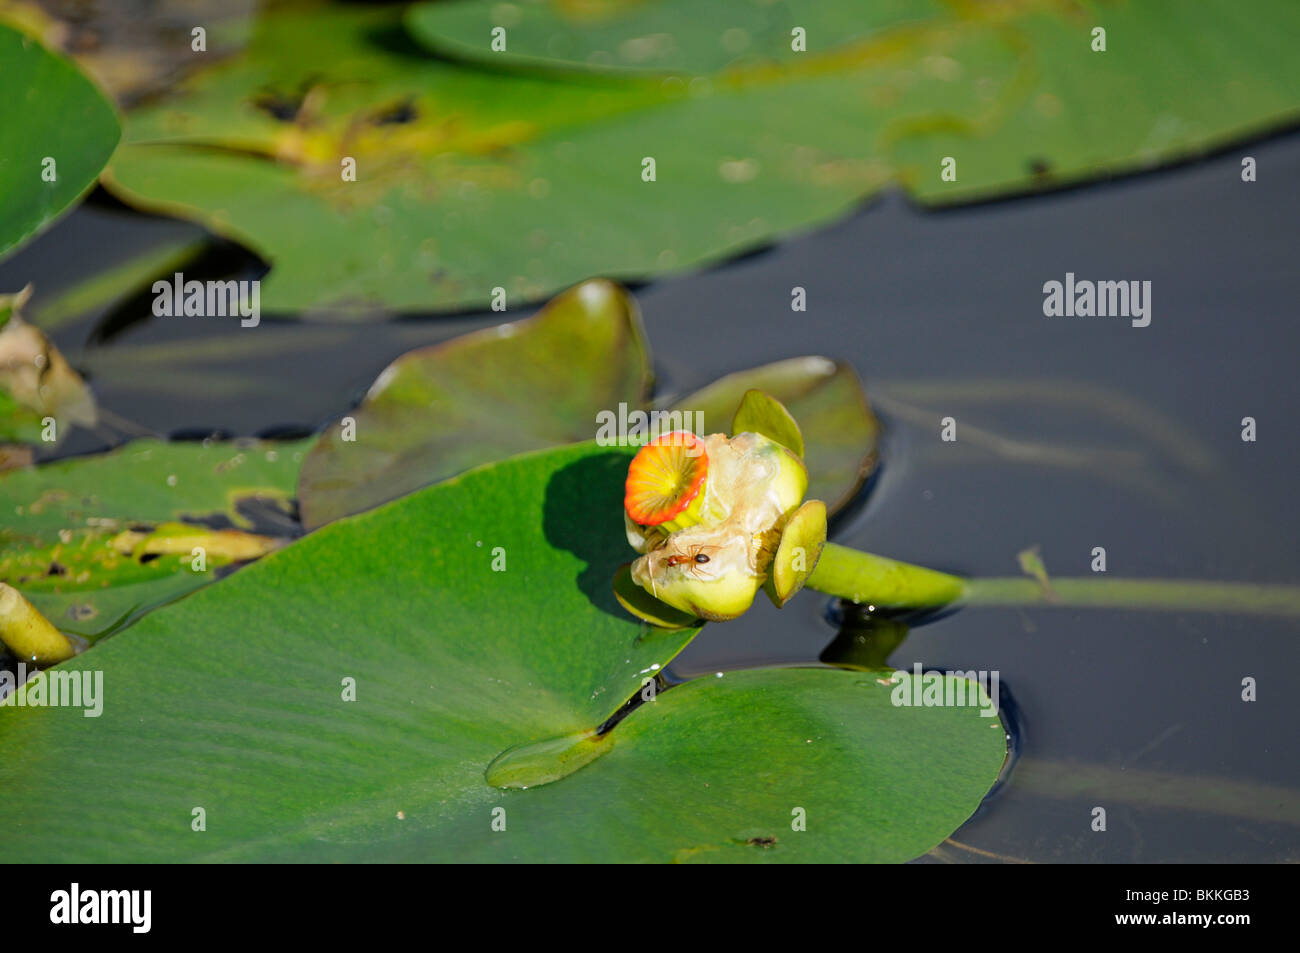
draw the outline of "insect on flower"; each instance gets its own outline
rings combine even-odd
[[[669,567],[686,566],[688,571],[700,579],[700,572],[699,567],[710,562],[711,556],[704,550],[711,550],[715,551],[718,547],[699,545],[694,547],[688,553],[669,555],[665,560],[665,564]]]

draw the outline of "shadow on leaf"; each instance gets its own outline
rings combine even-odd
[[[630,455],[627,451],[612,450],[583,458],[556,471],[548,481],[544,506],[544,533],[550,545],[574,553],[587,564],[577,575],[577,585],[594,606],[618,618],[631,619],[613,595],[612,581],[619,566],[634,555],[627,541],[622,518],[624,486]]]

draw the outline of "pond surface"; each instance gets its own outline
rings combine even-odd
[[[1295,504],[1297,379],[1295,234],[1300,215],[1300,135],[1292,134],[1179,168],[1056,194],[942,212],[923,212],[891,193],[840,224],[713,270],[637,289],[664,391],[684,393],[727,372],[794,355],[817,352],[853,363],[888,427],[882,470],[869,498],[834,529],[838,542],[973,576],[1015,575],[1017,552],[1037,544],[1050,573],[1089,576],[1093,547],[1104,546],[1110,575],[1300,583],[1300,515]],[[1281,676],[1300,667],[1300,632],[1294,619],[1218,614],[1036,608],[966,609],[914,629],[888,659],[895,667],[998,671],[1015,728],[1019,760],[978,814],[929,860],[1134,861],[1271,861],[1300,859],[1300,765],[1295,742],[1300,703]],[[124,440],[131,424],[164,434],[275,434],[313,430],[349,409],[388,361],[408,349],[498,322],[491,314],[349,326],[274,322],[246,331],[233,322],[151,318],[148,296],[61,327],[52,337],[120,421],[102,435],[77,434],[59,454],[90,452]],[[99,195],[0,268],[0,290],[36,282],[39,295],[155,242],[202,234],[191,225],[135,215]],[[822,597],[809,592],[780,613],[762,600],[741,621],[708,627],[671,668],[677,677],[750,666],[813,663],[836,635]],[[1069,272],[1081,279],[1152,281],[1151,326],[1138,329],[1122,318],[1043,316],[1043,284]],[[214,270],[255,269],[257,264],[237,253],[209,257]],[[1259,182],[1239,181],[1243,155],[1258,158]],[[807,289],[807,313],[789,310],[794,286]],[[1258,679],[1258,701],[1242,702],[1242,678]],[[957,420],[957,442],[939,440],[943,417]],[[1241,419],[1257,419],[1258,441],[1242,442]],[[1107,809],[1107,831],[1092,831],[1093,807]]]

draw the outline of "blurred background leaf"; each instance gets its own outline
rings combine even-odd
[[[0,125],[4,142],[0,168],[0,257],[48,226],[90,188],[119,141],[120,129],[113,107],[71,62],[46,50],[36,39],[0,22],[0,72],[8,94],[0,97]]]
[[[242,540],[229,536],[197,541],[207,549],[206,571],[195,572],[190,546],[175,554],[123,551],[123,533],[146,538],[162,524],[184,523],[199,535],[232,531],[249,536],[283,540],[299,533],[292,500],[293,487],[307,442],[218,444],[181,443],[141,440],[109,453],[0,472],[0,507],[7,515],[0,536],[0,579],[18,589],[59,628],[94,641],[129,617],[213,581],[223,568],[236,561],[222,547]]]
[[[475,466],[532,450],[590,439],[602,430],[600,413],[611,413],[628,430],[612,436],[627,437],[636,423],[625,415],[650,410],[651,360],[634,298],[613,282],[590,280],[557,296],[534,318],[473,333],[402,355],[380,374],[359,407],[331,425],[307,454],[297,487],[305,527],[311,528],[372,507]],[[702,434],[731,431],[732,418],[746,390],[759,387],[785,402],[806,435],[810,498],[825,500],[834,510],[847,505],[876,466],[880,428],[852,367],[816,356],[791,359],[732,374],[673,404],[670,411],[692,415],[668,417],[657,429],[696,429]]]
[[[620,71],[592,74],[563,69],[509,67],[509,57],[471,66],[423,55],[390,8],[324,7],[269,13],[260,19],[246,54],[179,82],[174,96],[134,111],[106,181],[119,196],[147,210],[193,218],[271,262],[261,301],[265,310],[333,317],[372,317],[376,305],[411,312],[484,307],[499,286],[514,306],[596,274],[636,279],[698,267],[839,217],[889,182],[901,182],[923,201],[937,204],[1029,191],[1183,159],[1295,121],[1300,112],[1300,63],[1289,54],[1288,37],[1300,29],[1300,7],[1286,0],[1267,0],[1246,11],[1228,0],[1210,0],[1193,8],[1170,0],[1098,4],[1092,18],[1072,7],[1042,3],[934,5],[894,3],[878,28],[829,48],[813,34],[808,52],[778,62],[744,63],[695,79]],[[1110,31],[1106,53],[1090,49],[1094,17]],[[955,181],[941,179],[941,161],[956,159]],[[344,158],[356,160],[356,182],[341,178]],[[654,182],[641,179],[646,158],[656,163]],[[594,29],[565,23],[559,36]],[[727,8],[747,17],[752,4]]]
[[[868,5],[856,0],[824,0],[796,3],[785,0],[715,0],[706,4],[691,0],[551,0],[544,2],[510,3],[457,0],[413,5],[406,18],[413,35],[436,52],[498,66],[503,63],[601,71],[637,71],[711,73],[727,68],[793,61],[803,54],[795,49],[794,28],[804,30],[805,51],[828,51],[858,41],[880,30],[940,15],[947,8],[935,0],[876,0]],[[492,50],[492,31],[499,26],[507,31],[505,50]]]
[[[650,357],[634,298],[612,282],[590,281],[562,293],[534,318],[483,330],[402,355],[380,374],[360,407],[324,432],[304,461],[298,490],[305,525],[310,528],[369,508],[478,465],[536,449],[591,439],[596,431],[596,414],[624,403],[636,409],[648,399],[652,378]]]
[[[701,433],[730,432],[731,418],[747,390],[758,389],[782,402],[798,424],[806,448],[805,459],[809,475],[808,499],[823,500],[832,513],[846,506],[877,466],[881,426],[870,408],[856,372],[849,365],[816,355],[794,358],[727,375],[712,384],[675,402],[673,407],[703,414]]]

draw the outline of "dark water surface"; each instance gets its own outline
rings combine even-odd
[[[883,471],[867,503],[837,528],[839,542],[975,576],[1016,575],[1016,553],[1036,543],[1054,575],[1089,575],[1092,547],[1105,546],[1110,575],[1300,583],[1300,515],[1295,504],[1297,383],[1296,225],[1300,218],[1300,135],[1290,135],[1179,169],[1036,198],[927,214],[890,194],[841,224],[713,270],[638,290],[663,390],[685,392],[727,372],[798,354],[820,353],[852,362],[888,424]],[[997,670],[1013,701],[1019,759],[1003,785],[933,859],[978,861],[990,854],[1036,861],[1195,861],[1300,860],[1300,700],[1288,680],[1300,662],[1300,629],[1294,619],[1178,612],[971,608],[913,630],[889,658],[896,667]],[[247,331],[228,321],[148,318],[147,299],[114,313],[106,339],[103,313],[61,328],[53,337],[74,365],[90,375],[102,406],[155,432],[216,431],[247,436],[286,427],[313,430],[350,408],[386,363],[406,350],[498,322],[499,315],[480,315],[351,326],[273,322]],[[202,234],[191,225],[134,215],[100,197],[0,267],[0,290],[37,282],[38,295],[163,238]],[[812,592],[779,613],[763,600],[737,623],[709,626],[672,667],[681,676],[762,664],[807,664],[835,637],[824,599]],[[1044,318],[1042,284],[1070,272],[1087,279],[1151,280],[1152,324],[1135,329],[1123,318]],[[106,444],[80,433],[60,453],[88,452]],[[1242,155],[1258,157],[1259,182],[1240,182]],[[807,288],[808,312],[790,313],[793,286]],[[958,442],[940,442],[940,419],[957,419]],[[1258,442],[1240,440],[1242,417],[1258,419]],[[1258,679],[1258,702],[1241,701],[1241,679]],[[1096,806],[1107,809],[1107,831],[1090,829]]]

